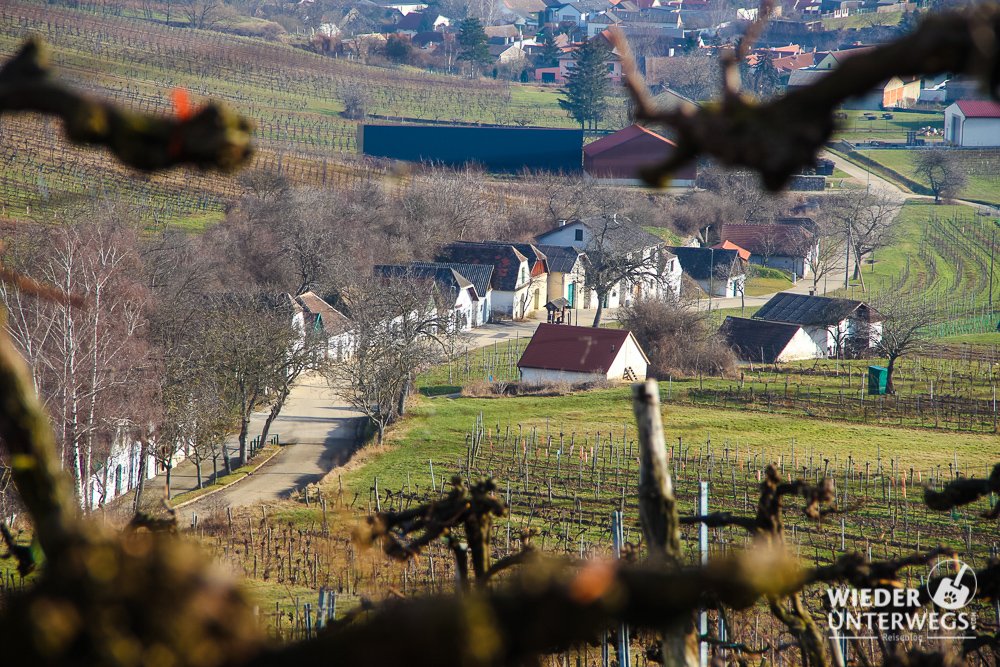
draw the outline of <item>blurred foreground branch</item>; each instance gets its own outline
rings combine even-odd
[[[814,163],[816,154],[835,131],[833,111],[848,98],[861,95],[894,76],[932,76],[944,73],[974,75],[995,96],[1000,77],[1000,5],[982,4],[961,12],[931,14],[912,34],[851,59],[816,83],[761,105],[738,93],[731,71],[737,61],[727,62],[722,102],[693,110],[659,111],[636,68],[622,33],[614,33],[612,41],[623,57],[626,84],[636,103],[635,118],[673,127],[678,140],[676,150],[662,162],[645,170],[641,176],[651,185],[664,186],[672,172],[699,156],[711,156],[727,166],[745,166],[759,171],[769,190],[780,190],[794,173]],[[756,25],[749,34],[760,31]]]
[[[226,171],[234,170],[246,162],[252,154],[251,141],[252,126],[248,120],[211,103],[190,115],[186,109],[178,109],[179,118],[166,118],[133,113],[119,109],[109,103],[89,100],[71,91],[58,82],[48,66],[47,58],[40,43],[32,39],[27,41],[18,53],[0,69],[0,114],[15,111],[34,111],[57,116],[64,121],[67,135],[74,143],[106,146],[125,164],[138,169],[150,171],[185,164],[216,168]]]

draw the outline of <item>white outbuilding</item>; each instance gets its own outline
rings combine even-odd
[[[953,103],[945,109],[944,135],[945,141],[961,147],[1000,147],[1000,103],[990,100],[964,100]]]
[[[540,324],[518,363],[522,381],[528,383],[543,383],[566,382],[575,383],[606,379],[635,382],[646,378],[648,360],[630,331],[622,329],[611,329],[553,324]]]

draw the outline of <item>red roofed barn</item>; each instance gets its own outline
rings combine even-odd
[[[630,331],[622,329],[610,329],[552,324],[540,324],[518,363],[522,381],[529,383],[569,382],[573,383],[607,379],[626,381],[645,380],[648,360]]]
[[[962,147],[993,147],[1000,146],[1000,103],[993,101],[983,101],[967,100],[957,102],[946,108],[944,128],[946,141]]]
[[[584,170],[590,177],[606,182],[625,184],[640,184],[639,171],[642,167],[663,161],[676,149],[676,145],[669,140],[641,126],[634,124],[619,131],[584,146]],[[675,173],[671,185],[679,187],[690,187],[694,185],[696,174],[696,166],[693,162]]]

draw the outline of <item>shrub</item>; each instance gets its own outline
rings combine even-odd
[[[641,299],[620,310],[620,318],[624,326],[630,329],[650,360],[646,376],[662,378],[668,375],[688,375],[700,373],[717,374],[735,371],[735,355],[710,324],[706,313],[696,312],[676,301]]]

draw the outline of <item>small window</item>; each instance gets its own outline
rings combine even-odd
[[[583,231],[582,229],[579,229],[575,230],[575,240],[578,241],[582,241],[583,239]]]

